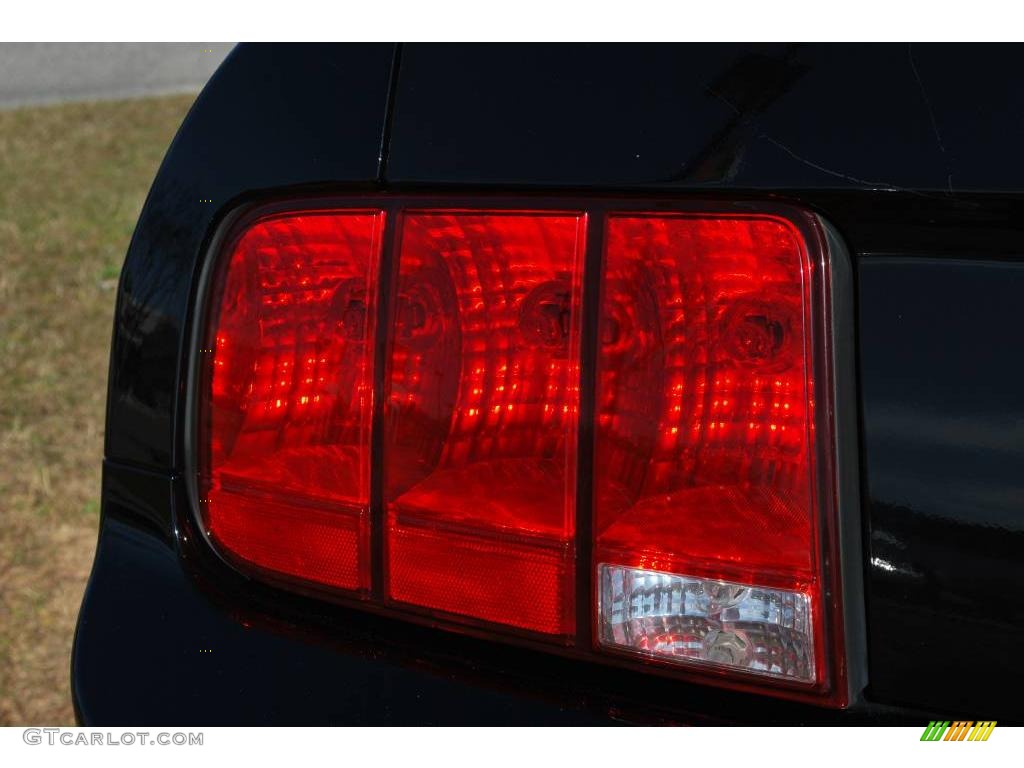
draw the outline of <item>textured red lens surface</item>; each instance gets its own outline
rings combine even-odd
[[[572,631],[572,601],[575,462],[579,391],[579,320],[584,216],[578,213],[406,213],[402,225],[388,388],[384,461],[388,535],[388,591],[394,600],[546,633],[566,634]]]
[[[811,443],[813,386],[809,365],[809,261],[800,234],[786,221],[769,217],[615,216],[608,219],[597,393],[596,561],[732,579],[746,583],[791,587],[815,582],[815,513]]]
[[[239,237],[213,283],[208,337],[203,351],[205,395],[200,424],[200,500],[209,534],[227,551],[262,568],[350,590],[368,585],[369,430],[372,387],[372,317],[384,213],[311,211],[260,219]]]
[[[596,389],[595,581],[599,586],[598,641],[601,646],[690,666],[706,665],[815,684],[826,685],[822,589],[819,569],[811,361],[811,262],[801,234],[785,220],[766,216],[657,216],[615,215],[608,217]]]

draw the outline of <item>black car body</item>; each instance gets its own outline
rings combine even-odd
[[[1024,643],[1024,292],[1024,159],[1016,141],[1024,125],[1024,93],[1016,83],[1022,48],[997,46],[679,45],[619,46],[241,45],[205,88],[177,135],[149,194],[122,273],[113,334],[99,543],[73,646],[72,689],[77,715],[84,724],[351,723],[925,723],[929,718],[1021,720],[1022,667],[1014,659]],[[862,540],[847,609],[854,696],[847,710],[827,709],[660,677],[359,610],[247,578],[216,557],[197,530],[189,484],[187,386],[200,278],[218,228],[244,207],[290,199],[392,193],[415,194],[641,198],[787,205],[814,212],[830,224],[850,255],[849,387],[836,404],[851,437],[843,455],[856,508],[843,510]]]

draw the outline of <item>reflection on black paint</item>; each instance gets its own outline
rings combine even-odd
[[[871,532],[868,577],[871,668],[885,671],[872,677],[873,694],[897,702],[928,700],[953,709],[1019,714],[1019,691],[1024,684],[1024,670],[1014,661],[1024,643],[1024,432],[1024,274],[1023,262],[881,257],[860,260],[860,337],[865,456]]]
[[[1024,157],[1018,150],[1018,130],[1024,119],[1024,91],[1017,82],[1024,52],[1020,46],[914,45],[910,57],[907,45],[677,45],[404,46],[387,177],[391,181],[681,188],[695,185],[766,189],[816,188],[934,190],[942,193],[1023,189]]]
[[[776,52],[743,51],[730,66],[717,76],[705,89],[710,98],[722,100],[733,113],[724,125],[681,171],[666,178],[665,182],[707,182],[730,183],[738,176],[746,151],[752,142],[759,139],[758,117],[776,101],[787,94],[809,67],[799,59],[800,45],[786,45]]]

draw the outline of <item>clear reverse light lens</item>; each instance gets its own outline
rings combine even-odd
[[[808,683],[815,681],[810,597],[803,593],[612,565],[603,564],[599,566],[600,588],[600,641],[602,645],[683,664],[709,664]]]

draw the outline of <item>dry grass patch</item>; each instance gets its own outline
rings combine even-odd
[[[97,524],[108,355],[117,276],[147,190],[170,141],[192,101],[192,96],[0,110],[0,724],[70,724],[73,718],[69,690],[70,647],[78,608],[93,556]]]

